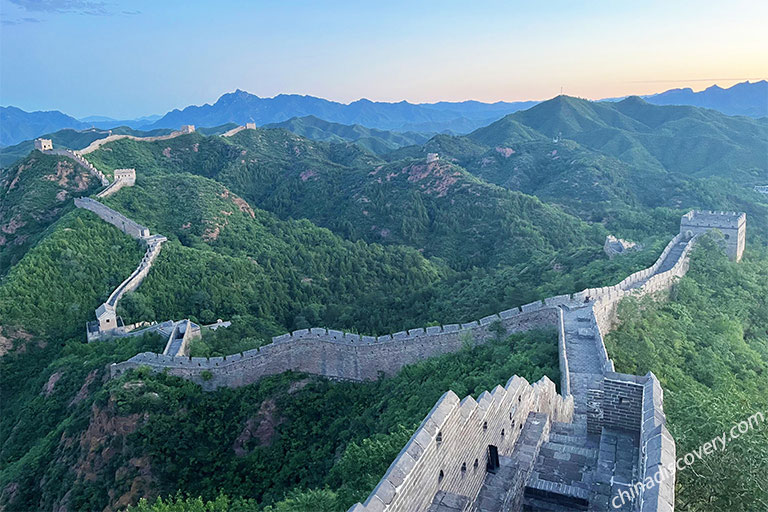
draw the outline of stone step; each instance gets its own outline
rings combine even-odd
[[[558,445],[591,449],[597,451],[598,446],[596,442],[587,438],[586,435],[570,434],[564,434],[550,433],[550,437],[548,443],[549,444],[556,447]]]
[[[533,477],[529,481],[525,489],[524,500],[524,510],[528,510],[536,503],[548,502],[549,504],[561,508],[543,508],[543,510],[567,510],[584,511],[588,510],[590,491],[581,487],[555,482],[548,481]]]

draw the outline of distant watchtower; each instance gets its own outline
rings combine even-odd
[[[47,139],[39,138],[34,140],[34,148],[41,151],[53,150],[52,139]]]
[[[187,134],[192,133],[196,130],[194,125],[182,125],[179,131],[184,134]]]
[[[134,168],[127,168],[123,169],[114,169],[114,177],[116,181],[120,180],[124,181],[126,186],[135,186],[136,172]]]
[[[737,262],[741,260],[744,251],[746,238],[746,214],[735,212],[691,211],[684,215],[681,220],[680,233],[689,237],[715,229],[720,231],[724,236],[726,244],[726,252],[729,258]]]

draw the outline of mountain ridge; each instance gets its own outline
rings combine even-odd
[[[260,125],[283,122],[295,117],[313,115],[327,121],[343,124],[357,124],[370,128],[399,131],[467,133],[493,122],[507,114],[532,107],[542,101],[533,100],[512,102],[499,101],[490,103],[475,100],[455,101],[440,101],[431,103],[379,102],[363,98],[346,104],[309,95],[280,94],[270,98],[263,98],[238,89],[219,97],[213,104],[193,105],[171,110],[163,115],[149,115],[129,120],[116,120],[105,116],[91,115],[78,120],[59,111],[39,112],[26,112],[16,107],[0,107],[0,120],[3,126],[0,146],[10,145],[64,128],[84,129],[89,128],[109,129],[119,125],[145,130],[160,128],[178,129],[182,124],[193,124],[197,126],[216,126],[232,122],[239,124],[254,122]],[[715,85],[699,92],[693,92],[690,88],[669,90],[657,94],[642,96],[650,103],[660,105],[685,104],[718,110],[728,115],[744,115],[752,117],[768,116],[768,81],[743,82],[726,89]],[[42,114],[53,116],[44,127],[20,129],[19,115],[38,116]],[[620,101],[627,97],[620,97],[595,101]],[[15,120],[4,109],[12,109]]]

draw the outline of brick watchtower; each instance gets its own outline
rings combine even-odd
[[[731,259],[737,262],[741,260],[745,248],[746,232],[746,214],[735,212],[691,211],[684,215],[681,220],[680,233],[689,237],[712,230],[718,230],[724,235],[726,246],[726,252]]]

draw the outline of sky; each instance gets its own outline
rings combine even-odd
[[[59,110],[76,117],[99,115],[127,119],[215,101],[220,95],[238,88],[263,97],[286,93],[307,94],[347,103],[362,98],[380,101],[511,101],[548,99],[560,93],[591,99],[653,93],[682,86],[700,90],[715,83],[725,88],[740,81],[768,79],[768,1],[655,1],[547,0],[408,1],[196,0],[0,0],[0,105],[13,105],[26,110]]]

